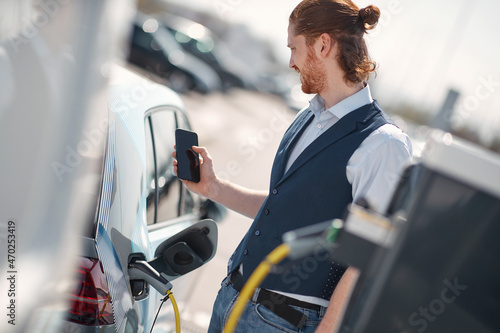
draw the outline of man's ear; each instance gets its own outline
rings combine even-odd
[[[335,45],[335,41],[333,39],[329,34],[325,33],[323,33],[323,34],[319,36],[318,41],[317,39],[319,45],[318,46],[319,56],[322,57],[328,57],[330,53],[333,49]]]

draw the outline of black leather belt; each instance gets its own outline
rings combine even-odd
[[[277,293],[264,289],[260,289],[257,296],[256,302],[265,307],[275,314],[298,328],[302,328],[306,322],[307,316],[292,307],[295,306],[316,311],[320,311],[322,306],[302,301]],[[241,274],[238,270],[232,272],[229,280],[236,291],[240,292],[243,287],[243,278]]]

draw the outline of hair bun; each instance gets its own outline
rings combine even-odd
[[[373,29],[376,25],[379,19],[381,14],[380,10],[377,6],[371,5],[368,6],[360,9],[359,12],[360,21],[362,22],[365,31]]]

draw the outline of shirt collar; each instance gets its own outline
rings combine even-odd
[[[310,102],[310,109],[318,119],[323,111],[328,112],[335,116],[339,119],[351,112],[365,105],[370,104],[373,102],[369,85],[367,84],[363,89],[341,101],[335,105],[326,110],[325,109],[325,103],[322,97],[318,93]]]

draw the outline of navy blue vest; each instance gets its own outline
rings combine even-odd
[[[348,160],[366,137],[377,128],[389,122],[384,116],[376,101],[351,112],[342,118],[306,148],[286,173],[284,173],[289,155],[296,141],[313,118],[312,111],[306,110],[296,118],[284,135],[276,155],[272,169],[269,194],[259,211],[253,223],[231,258],[228,268],[230,273],[243,263],[243,277],[245,282],[260,262],[275,248],[282,243],[281,237],[285,232],[343,216],[348,205],[352,200],[352,188],[346,177],[346,168]],[[318,252],[302,260],[289,264],[278,274],[270,274],[260,286],[263,288],[322,298],[328,300],[346,268],[332,262],[326,254]]]

